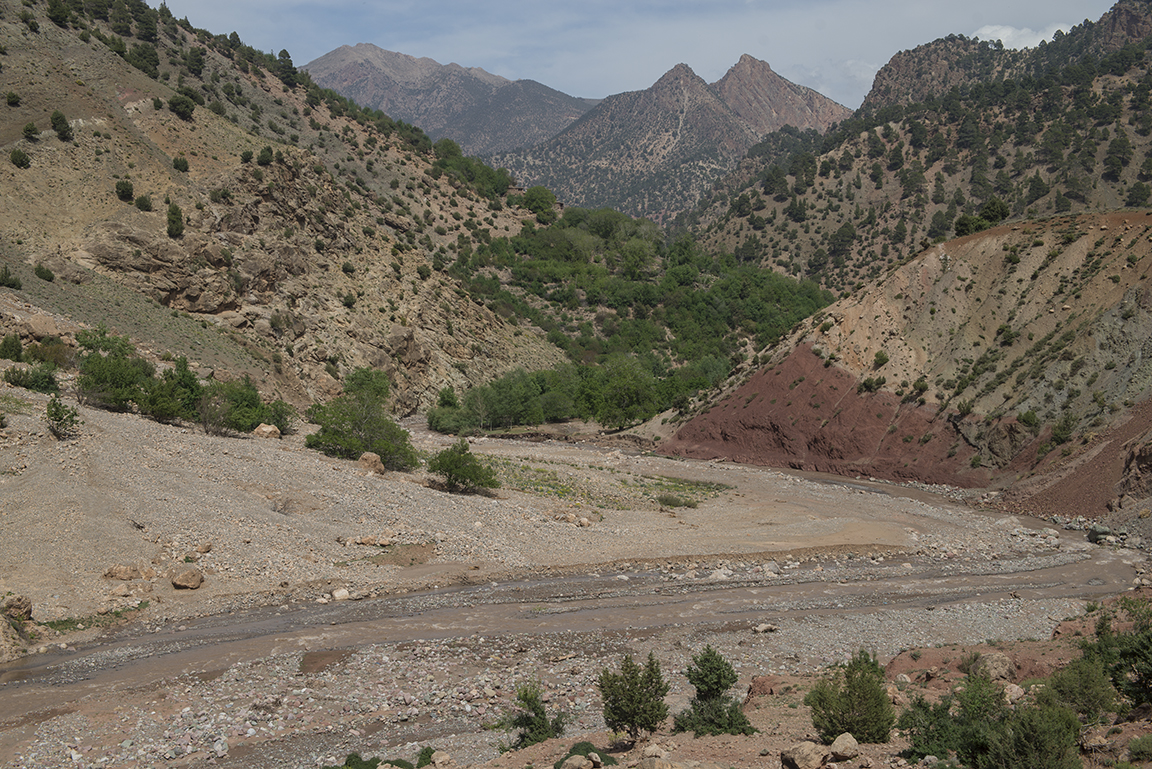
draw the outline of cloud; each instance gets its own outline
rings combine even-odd
[[[982,40],[994,41],[999,40],[1006,48],[1015,49],[1031,48],[1035,47],[1042,41],[1051,41],[1056,31],[1068,31],[1073,25],[1058,23],[1050,25],[1041,31],[1036,31],[1029,28],[1020,28],[1004,25],[986,25],[975,31],[974,35]]]

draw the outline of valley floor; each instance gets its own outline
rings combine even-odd
[[[0,436],[0,592],[28,595],[37,621],[59,620],[67,636],[40,625],[39,651],[0,669],[0,766],[174,766],[301,767],[340,762],[348,752],[412,759],[420,744],[447,751],[459,765],[493,761],[500,735],[483,729],[509,705],[517,684],[539,677],[551,703],[574,714],[570,735],[603,731],[595,676],[625,654],[656,653],[672,683],[672,711],[686,705],[692,689],[681,675],[691,656],[710,642],[737,666],[740,692],[757,676],[772,675],[807,688],[807,677],[865,647],[887,662],[906,649],[1048,637],[1060,619],[1082,613],[1086,601],[1125,591],[1145,570],[1142,553],[1087,544],[1082,535],[1035,520],[989,513],[919,489],[715,462],[684,461],[558,441],[480,440],[472,447],[495,464],[505,484],[492,495],[449,495],[420,474],[372,475],[360,467],[306,450],[300,434],[277,440],[208,437],[196,430],[84,409],[81,437],[59,443],[41,426],[44,398],[10,387],[2,392],[27,404]],[[749,713],[761,733],[751,738],[656,737],[673,758],[751,767],[812,732],[801,693],[751,700]],[[503,767],[558,759],[575,737],[500,758]],[[176,590],[170,577],[193,567],[205,576],[199,590]],[[416,447],[430,452],[448,445],[450,439],[414,429]],[[899,743],[866,749],[879,762],[899,751]],[[119,611],[128,622],[107,623]]]

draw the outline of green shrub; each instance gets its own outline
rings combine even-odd
[[[49,363],[60,369],[71,368],[74,362],[74,351],[58,337],[45,337],[38,343],[31,344],[25,349],[23,354],[25,360]]]
[[[14,107],[19,106],[21,101],[21,97],[16,93],[12,91],[8,91],[6,94],[6,102],[9,107]]]
[[[55,366],[47,363],[43,363],[29,368],[9,368],[4,373],[4,380],[11,385],[42,393],[54,393],[59,391],[59,386],[55,376]]]
[[[38,278],[45,281],[50,282],[54,281],[55,275],[49,268],[41,264],[36,264],[34,268],[34,275]]]
[[[206,433],[216,435],[234,433],[249,433],[263,423],[275,425],[284,434],[289,433],[296,413],[290,405],[280,401],[268,404],[264,403],[257,389],[247,375],[243,380],[214,383],[203,390],[198,403],[198,410],[202,426]]]
[[[332,456],[355,459],[365,452],[372,452],[379,455],[383,464],[388,469],[407,470],[416,466],[419,461],[408,434],[387,415],[385,408],[389,387],[386,374],[362,367],[353,372],[346,379],[343,394],[326,404],[316,404],[309,408],[306,415],[311,422],[320,425],[320,431],[306,437],[305,445]]]
[[[40,132],[34,122],[29,122],[22,128],[22,135],[25,140],[32,142],[38,141]]]
[[[803,700],[811,708],[813,724],[822,740],[829,744],[842,733],[849,732],[859,741],[865,743],[886,743],[896,719],[894,710],[884,686],[883,670],[874,657],[862,649],[845,665],[840,667],[817,683]]]
[[[173,159],[172,164],[174,169],[180,172],[188,172],[189,168],[189,164],[187,158],[183,156],[178,156]]]
[[[149,212],[153,210],[153,205],[150,196],[146,195],[136,196],[135,203],[136,208],[144,212]]]
[[[195,374],[190,371],[186,357],[182,356],[176,359],[174,368],[165,370],[160,378],[150,380],[142,387],[142,391],[136,402],[142,413],[162,422],[171,422],[178,419],[195,420],[199,413],[199,404],[203,395],[203,388]]]
[[[184,231],[184,220],[182,211],[176,203],[172,201],[169,205],[167,212],[167,233],[170,238],[178,238],[182,236]]]
[[[1152,761],[1152,735],[1147,735],[1134,739],[1128,744],[1129,755],[1132,760],[1144,762]]]
[[[259,153],[257,157],[257,164],[260,166],[267,166],[271,164],[273,160],[273,153],[270,146],[265,146]]]
[[[1081,725],[1073,712],[1066,707],[1051,705],[1022,706],[1009,713],[991,739],[987,752],[974,757],[973,764],[977,769],[1080,769],[1082,765],[1077,744]]]
[[[57,394],[53,394],[46,406],[44,420],[52,434],[58,439],[64,439],[75,435],[81,423],[78,417],[78,409],[64,404],[60,400]]]
[[[168,101],[168,106],[171,111],[183,120],[188,121],[192,119],[196,105],[194,101],[186,95],[182,94],[176,94]]]
[[[658,730],[668,715],[668,709],[663,699],[668,693],[669,685],[662,676],[659,663],[650,651],[645,667],[641,669],[628,654],[622,659],[620,674],[605,669],[600,672],[597,683],[603,702],[603,716],[606,726],[611,730],[626,733],[634,743],[642,731],[650,734]]]
[[[517,686],[515,706],[517,710],[506,714],[496,721],[495,726],[506,731],[516,729],[520,730],[513,742],[500,745],[500,751],[518,750],[563,735],[567,717],[567,713],[559,712],[552,719],[548,718],[544,707],[541,688],[539,682],[534,681]]]
[[[17,362],[23,361],[23,346],[19,336],[14,333],[5,336],[0,342],[0,359],[5,359]]]
[[[587,758],[589,753],[597,752],[605,766],[610,766],[617,765],[618,761],[610,755],[602,751],[598,751],[592,743],[587,741],[583,741],[575,744],[570,748],[566,755],[554,763],[554,769],[560,769],[564,761],[574,755],[578,755]]]
[[[67,142],[72,141],[73,137],[73,130],[66,116],[59,110],[55,110],[50,117],[50,121],[53,129],[60,140]]]
[[[484,465],[470,452],[467,440],[462,437],[457,443],[433,456],[428,463],[429,472],[439,475],[443,478],[446,486],[452,490],[460,488],[468,489],[497,488],[499,483],[492,469]]]
[[[112,411],[128,411],[141,397],[148,382],[154,375],[154,367],[147,361],[133,354],[103,353],[94,351],[85,356],[80,365],[80,373],[76,381],[77,394],[81,403]]]
[[[7,287],[19,291],[22,287],[22,283],[18,277],[12,274],[9,268],[6,265],[0,268],[0,287]]]
[[[250,163],[253,158],[253,152],[250,150],[244,150],[240,156],[240,160],[242,164],[246,164]]]
[[[134,197],[134,186],[132,182],[127,180],[120,180],[116,182],[115,187],[116,194],[119,199],[126,202],[131,202]]]
[[[1101,722],[1105,713],[1112,712],[1116,704],[1116,693],[1105,669],[1103,661],[1097,657],[1082,656],[1054,673],[1037,697],[1037,701],[1063,705],[1074,711],[1085,724],[1093,725]]]
[[[889,361],[889,357],[884,350],[878,350],[874,356],[874,367],[877,368],[883,367]]]
[[[31,164],[31,160],[29,156],[19,148],[14,148],[10,153],[10,162],[18,168],[25,169],[29,168]]]

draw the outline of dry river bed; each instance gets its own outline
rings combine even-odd
[[[483,728],[506,709],[518,683],[539,678],[551,704],[573,713],[572,734],[603,730],[594,677],[624,653],[657,655],[670,679],[674,711],[692,695],[682,672],[693,654],[709,642],[734,663],[744,688],[756,674],[808,675],[865,647],[885,661],[905,648],[1048,636],[1060,619],[1083,612],[1084,602],[1126,590],[1145,573],[1143,553],[1087,544],[1082,534],[1030,519],[990,514],[965,507],[950,490],[912,489],[860,480],[808,477],[762,468],[641,456],[579,444],[486,440],[472,446],[496,465],[505,484],[494,496],[446,495],[418,474],[377,475],[303,449],[300,435],[277,441],[215,438],[122,415],[87,412],[81,438],[58,444],[38,425],[36,396],[17,392],[30,406],[0,435],[0,591],[30,595],[36,619],[87,618],[87,628],[61,637],[41,628],[40,652],[0,668],[0,767],[186,766],[309,767],[338,762],[349,752],[410,759],[423,744],[447,752],[461,766],[492,761],[501,735]],[[175,591],[167,575],[190,564],[205,572],[205,584],[196,591]],[[806,736],[802,723],[780,720],[769,733],[784,744]],[[415,429],[414,442],[425,452],[446,446],[449,440]],[[724,753],[726,766],[768,765],[762,757]],[[104,571],[115,563],[137,570],[130,580],[109,580]],[[697,507],[660,505],[661,494],[695,502]],[[113,611],[124,611],[127,623],[101,627]]]

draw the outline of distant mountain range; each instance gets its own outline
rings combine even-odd
[[[302,67],[317,84],[335,91],[368,108],[379,109],[395,119],[420,126],[432,139],[447,137],[457,142],[466,154],[484,156],[545,142],[597,104],[599,100],[573,97],[531,80],[509,80],[479,68],[466,68],[454,63],[444,66],[433,60],[385,50],[371,44],[361,43],[354,46],[344,45]]]
[[[567,204],[612,208],[662,221],[693,204],[713,182],[733,169],[751,146],[767,134],[786,125],[824,132],[829,126],[850,116],[851,111],[814,91],[781,78],[766,63],[745,54],[717,83],[708,84],[684,64],[677,65],[646,90],[617,94],[601,101],[572,97],[530,80],[511,81],[479,69],[415,58],[364,44],[339,48],[304,66],[316,83],[398,119],[418,125],[434,139],[446,136],[455,140],[466,153],[478,155],[512,171],[521,186],[545,185]]]

